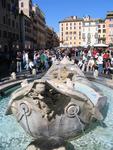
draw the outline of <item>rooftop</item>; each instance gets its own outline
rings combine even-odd
[[[79,18],[76,16],[72,16],[68,17],[61,21],[59,21],[59,23],[66,22],[73,22],[82,21],[83,19],[84,18]]]

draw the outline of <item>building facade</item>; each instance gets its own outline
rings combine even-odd
[[[45,40],[46,42],[45,35],[45,28],[46,24],[45,17],[43,13],[38,6],[39,5],[34,5],[32,4],[32,0],[19,0],[19,5],[20,19],[21,29],[22,47],[25,49],[40,49],[45,48]]]
[[[19,44],[20,40],[19,35],[19,13],[18,0],[13,1],[5,0],[0,0],[0,10],[1,14],[0,19],[0,51],[5,51],[3,52],[10,53],[12,51],[14,51],[18,49],[19,49]]]
[[[54,29],[47,26],[46,27],[46,47],[44,48],[49,49],[51,49],[55,47],[58,47],[59,45],[59,38],[57,34],[56,33],[55,31],[54,33]]]
[[[81,18],[79,18],[76,16],[72,16],[65,19],[59,22],[59,32],[60,46],[62,47],[87,46],[93,46],[94,44],[101,43],[110,45],[111,43],[113,46],[113,11],[108,11],[105,19],[94,19],[89,16]]]
[[[82,28],[82,44],[80,45],[85,46],[93,46],[93,45],[98,43],[98,20],[97,20],[90,18],[90,16],[86,17],[83,18],[82,26],[81,30]]]
[[[27,16],[22,13],[20,15],[20,32],[21,46],[21,50],[23,50],[34,49],[35,47],[34,46],[34,42],[37,42],[34,40],[35,36],[33,36],[33,24],[31,19]]]
[[[45,48],[46,44],[46,35],[45,37],[46,31],[46,26],[45,15],[44,14],[38,6],[39,5],[35,5],[31,8],[33,9],[35,24],[36,32],[35,31],[37,39],[36,42],[37,40],[37,47],[38,49],[42,49]]]
[[[91,46],[97,43],[98,43],[98,20],[94,19],[91,19],[90,16],[81,18],[79,18],[76,16],[73,16],[69,17],[65,19],[64,20],[59,22],[60,38],[60,46],[67,47],[73,47],[82,46],[86,46],[90,45]]]
[[[98,43],[101,43],[106,44],[106,27],[105,20],[99,19],[98,22]]]
[[[72,16],[70,17],[69,17],[65,19],[64,20],[59,22],[59,27],[60,33],[59,37],[60,35],[60,46],[63,47],[61,46],[66,47],[72,47],[81,45],[82,39],[81,29],[82,27],[82,19],[77,17],[78,16]]]
[[[35,28],[34,27],[35,23],[34,25],[34,20],[33,16],[34,18],[32,11],[32,0],[19,0],[19,12],[20,16],[19,14],[20,18],[20,29],[21,45],[21,49],[23,50],[34,49],[36,44],[36,31],[34,31]]]
[[[106,44],[113,44],[113,11],[109,11],[108,13],[107,11],[106,20],[105,18],[106,32]]]

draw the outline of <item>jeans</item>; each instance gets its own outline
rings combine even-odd
[[[103,64],[98,64],[98,70],[99,74],[102,74],[103,72]]]
[[[21,61],[17,61],[17,72],[21,72],[22,70],[21,65]]]

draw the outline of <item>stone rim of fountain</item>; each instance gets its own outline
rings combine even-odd
[[[86,76],[90,82],[91,81],[92,81],[106,86],[113,89],[113,80],[111,79],[107,79],[102,77],[100,78],[95,78],[92,76],[90,76],[86,75]],[[25,80],[27,79],[21,79],[23,80],[16,80],[2,84],[1,86],[0,84],[0,91],[4,91],[8,89],[9,88],[11,88],[15,86],[19,85]],[[40,77],[36,77],[36,78],[33,77],[33,78],[28,79],[27,78],[28,82],[35,80],[34,79],[40,79]]]

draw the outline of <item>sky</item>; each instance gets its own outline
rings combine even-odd
[[[107,11],[112,11],[113,9],[113,0],[33,0],[33,4],[34,3],[38,4],[39,8],[44,12],[46,21],[46,24],[50,27],[54,28],[55,33],[56,32],[59,32],[59,22],[67,17],[72,16],[76,16],[81,17],[89,15],[93,18],[100,18],[104,19]]]

